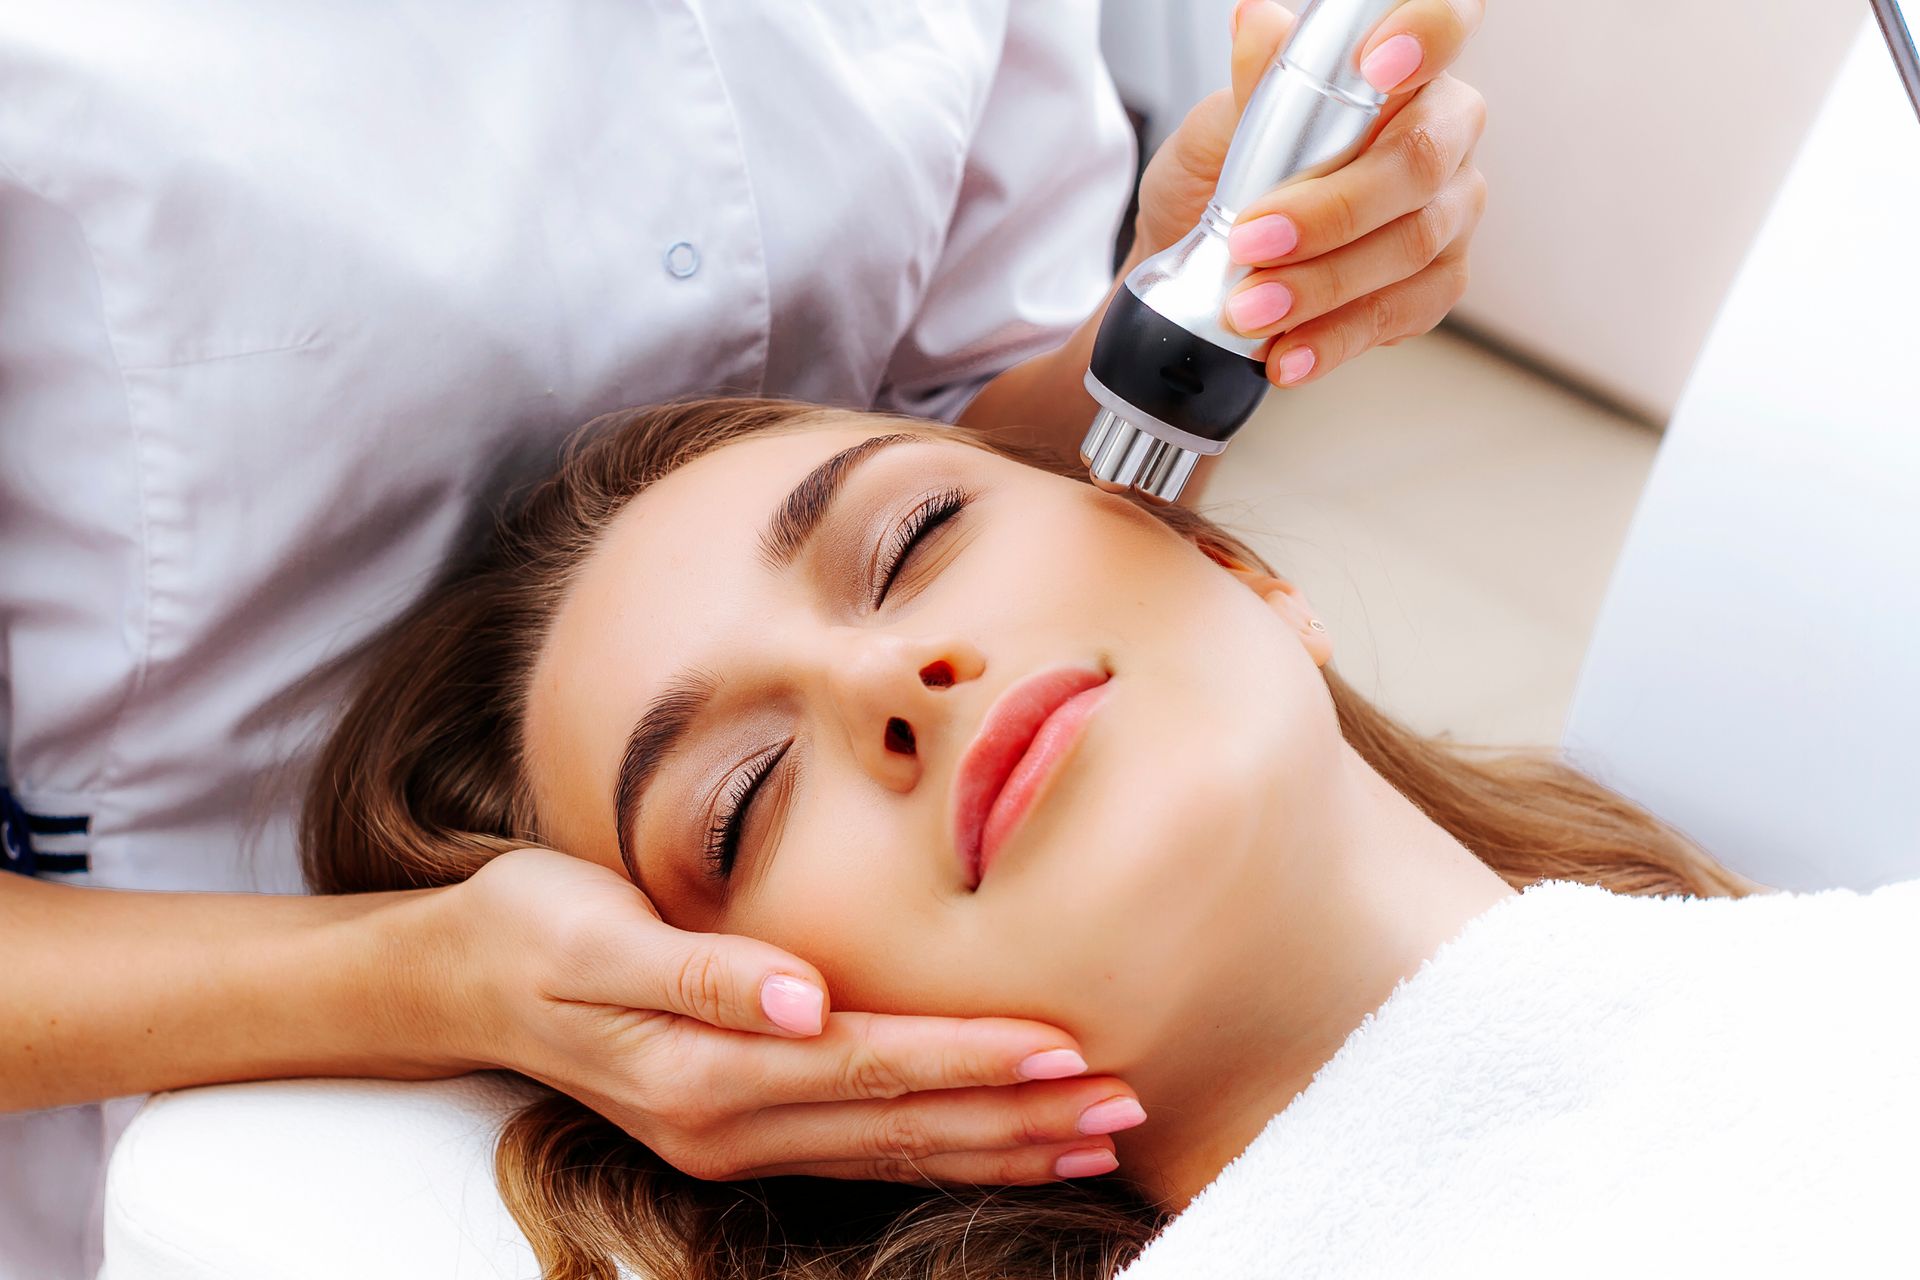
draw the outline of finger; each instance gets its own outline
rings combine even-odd
[[[988,1018],[966,1019],[842,1012],[833,1015],[823,1035],[808,1041],[732,1040],[718,1046],[709,1079],[737,1079],[752,1090],[754,1106],[890,1098],[931,1090],[1003,1085],[1084,1075],[1088,1067],[1074,1040],[1056,1028],[1027,1020]]]
[[[1118,1168],[1118,1159],[1109,1140],[1083,1138],[1077,1143],[1002,1152],[961,1153],[935,1156],[920,1161],[890,1158],[843,1162],[820,1162],[770,1167],[745,1176],[762,1177],[800,1175],[844,1179],[958,1186],[1038,1185],[1068,1178],[1099,1176]]]
[[[1147,1115],[1129,1088],[1112,1076],[1002,1087],[961,1089],[913,1094],[894,1100],[826,1103],[767,1108],[743,1122],[732,1145],[746,1162],[757,1165],[876,1159],[922,1160],[944,1154],[1002,1151],[1074,1142],[1130,1129],[1144,1122]]]
[[[1266,358],[1269,381],[1289,388],[1316,381],[1364,351],[1430,331],[1465,293],[1468,278],[1465,254],[1449,252],[1412,278],[1390,288],[1367,295],[1277,339]]]
[[[1227,326],[1246,336],[1264,338],[1299,327],[1346,304],[1417,275],[1475,228],[1484,209],[1484,181],[1476,168],[1462,169],[1441,193],[1429,203],[1349,245],[1302,263],[1253,272],[1229,294],[1222,317]]]
[[[1302,261],[1343,246],[1430,202],[1454,176],[1478,142],[1485,125],[1485,102],[1476,90],[1450,76],[1427,86],[1367,149],[1338,171],[1271,191],[1242,210],[1227,241],[1234,261],[1262,267]]]
[[[1399,95],[1413,92],[1447,70],[1479,27],[1484,14],[1484,0],[1407,0],[1382,21],[1360,51],[1359,64],[1363,77],[1379,93]]]
[[[1273,0],[1240,0],[1233,12],[1231,59],[1231,75],[1236,119],[1245,109],[1251,95],[1292,30],[1295,20],[1291,12]]]
[[[817,970],[780,949],[754,939],[732,935],[684,932],[655,920],[639,924],[624,920],[599,924],[578,942],[575,949],[576,988],[556,994],[572,1000],[671,1012],[718,1027],[783,1036],[812,1037],[820,1033],[827,1016],[826,985]]]

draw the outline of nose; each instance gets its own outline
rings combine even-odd
[[[974,645],[954,638],[910,637],[852,629],[838,630],[826,671],[827,698],[861,769],[890,789],[905,792],[917,785],[931,754],[959,749],[951,740],[955,731],[949,690],[978,678],[985,671],[985,658]]]

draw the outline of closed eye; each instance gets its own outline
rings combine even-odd
[[[928,495],[899,523],[883,545],[882,554],[876,557],[876,576],[880,579],[874,589],[870,607],[877,609],[882,605],[902,570],[927,538],[962,512],[972,502],[974,495],[958,488],[948,488]]]
[[[708,875],[716,879],[725,879],[731,876],[738,854],[741,835],[753,804],[767,778],[794,743],[789,741],[767,748],[751,759],[725,782],[704,841],[704,858]]]

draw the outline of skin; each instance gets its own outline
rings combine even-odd
[[[628,729],[683,667],[719,677],[723,690],[655,782],[631,832],[640,884],[669,924],[749,935],[808,958],[832,986],[837,1007],[892,1013],[1029,1016],[1071,1032],[1095,1070],[1126,1078],[1150,1117],[1116,1139],[1123,1170],[1162,1203],[1181,1206],[1301,1090],[1362,1019],[1463,924],[1514,891],[1392,789],[1343,742],[1320,670],[1332,652],[1302,595],[1285,581],[1219,563],[1128,501],[936,435],[877,451],[854,469],[820,533],[788,570],[772,569],[758,551],[762,523],[806,472],[843,448],[894,429],[849,413],[844,423],[729,445],[664,478],[621,513],[570,588],[535,668],[525,730],[531,780],[548,843],[611,869],[622,865],[611,796]],[[949,827],[956,764],[994,698],[1018,679],[1062,664],[1111,671],[1105,699],[977,889],[970,891]],[[702,849],[712,796],[758,752],[795,740],[756,798],[731,877],[708,875]],[[870,606],[874,550],[925,495],[954,486],[973,502],[918,546],[878,610]],[[886,733],[890,719],[912,726],[911,750]],[[951,682],[922,678],[943,663]]]

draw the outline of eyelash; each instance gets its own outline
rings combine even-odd
[[[736,774],[727,785],[706,836],[704,851],[709,873],[713,878],[724,879],[730,876],[737,858],[740,836],[749,809],[759,789],[792,745],[790,738],[786,743],[766,750],[749,762],[745,770]]]
[[[740,836],[750,809],[760,789],[793,744],[790,738],[785,744],[763,750],[727,783],[704,841],[704,853],[709,875],[720,880],[730,877],[738,855]],[[873,607],[879,608],[907,560],[920,541],[967,508],[974,495],[953,487],[929,496],[902,520],[889,539],[885,573],[874,592]]]
[[[884,561],[886,565],[884,576],[875,589],[870,607],[877,609],[883,604],[890,589],[908,557],[923,538],[964,510],[973,499],[973,495],[957,488],[949,488],[930,495],[908,514],[892,534]]]

